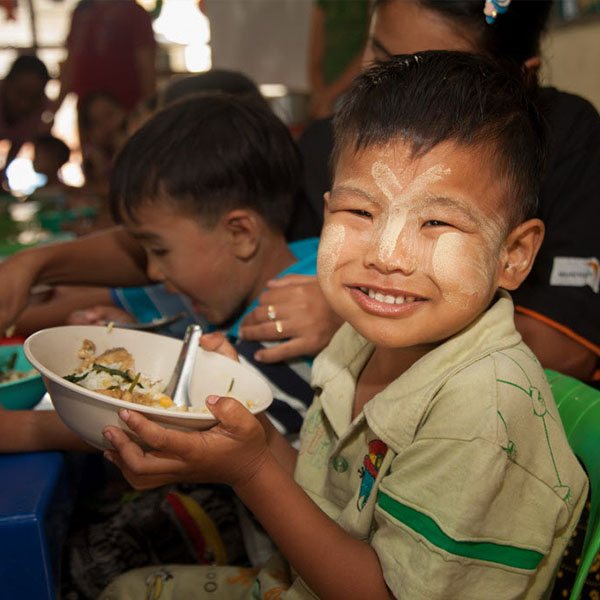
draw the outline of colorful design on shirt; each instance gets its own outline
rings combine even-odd
[[[527,389],[514,382],[498,379],[498,382],[513,386],[520,390],[528,396],[532,404],[533,415],[541,419],[550,456],[557,479],[557,484],[553,488],[557,494],[567,505],[571,506],[573,502],[571,495],[571,490],[570,486],[563,484],[554,456],[548,429],[547,418],[555,420],[551,413],[548,411],[545,400],[541,391],[533,385],[526,372],[520,364],[514,358],[503,352],[498,353],[510,360],[518,366],[529,384]]]
[[[364,458],[364,463],[359,472],[361,479],[361,484],[357,503],[357,507],[359,511],[363,509],[368,499],[379,471],[387,450],[387,445],[380,440],[371,440],[368,445],[368,453]]]
[[[160,567],[160,568],[148,575],[145,582],[147,586],[145,600],[158,600],[162,594],[163,588],[163,583],[173,578],[172,573],[164,567]]]

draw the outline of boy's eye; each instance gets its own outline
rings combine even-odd
[[[364,217],[366,218],[370,218],[372,217],[371,213],[365,210],[359,209],[350,209],[349,212],[358,216]]]
[[[165,249],[157,248],[148,248],[147,251],[151,254],[155,256],[160,257],[164,256],[169,252]]]

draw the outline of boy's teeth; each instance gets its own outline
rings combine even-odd
[[[365,288],[360,288],[362,292],[368,293],[369,297],[383,303],[396,304],[411,303],[415,301],[415,297],[409,296],[401,296],[385,295],[381,293],[375,292],[374,290]]]

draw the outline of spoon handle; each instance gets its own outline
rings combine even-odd
[[[199,343],[199,339],[202,334],[202,330],[199,324],[192,324],[187,327],[181,350],[173,373],[163,393],[172,398],[175,405],[180,406],[190,407],[189,389]]]

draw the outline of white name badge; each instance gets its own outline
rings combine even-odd
[[[593,257],[589,258],[571,257],[555,257],[550,278],[550,285],[555,286],[565,286],[580,287],[589,286],[595,293],[599,293],[600,285],[600,264],[597,258]]]

